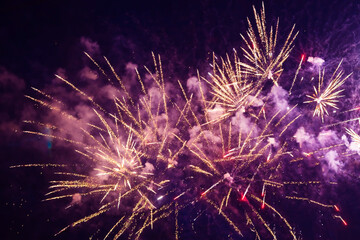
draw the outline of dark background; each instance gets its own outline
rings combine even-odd
[[[23,97],[34,86],[40,89],[51,82],[57,69],[62,68],[71,73],[78,71],[81,67],[84,49],[80,42],[81,37],[89,38],[100,46],[101,51],[120,71],[126,63],[131,62],[141,65],[151,65],[151,51],[161,54],[163,62],[171,81],[187,78],[195,74],[197,69],[204,72],[208,70],[208,64],[212,51],[221,56],[242,44],[240,33],[244,33],[247,28],[246,17],[253,18],[252,5],[260,8],[260,1],[192,1],[188,0],[178,1],[85,1],[5,0],[0,3],[0,71],[3,79],[6,74],[11,73],[14,80],[10,83],[2,80],[1,87],[1,153],[0,185],[1,189],[1,239],[52,239],[53,234],[71,222],[71,216],[63,216],[61,210],[66,206],[66,202],[54,203],[41,202],[48,186],[49,175],[46,169],[30,169],[8,168],[14,165],[35,162],[54,162],[67,154],[61,149],[49,149],[46,142],[41,138],[21,134],[20,128],[25,110],[31,103]],[[269,24],[280,18],[280,37],[287,37],[281,33],[287,33],[295,22],[299,33],[290,60],[299,59],[303,53],[309,56],[320,56],[330,65],[343,58],[345,69],[355,72],[353,79],[357,80],[359,75],[360,33],[360,4],[356,1],[307,1],[264,1]],[[304,239],[321,239],[323,235],[331,239],[359,239],[360,211],[358,202],[360,195],[358,172],[353,172],[353,177],[339,177],[339,185],[334,191],[349,225],[345,227],[337,220],[330,217],[329,221],[337,221],[337,228],[327,229],[331,224],[322,229],[311,215],[310,210],[294,213],[292,217],[303,229]],[[90,225],[85,228],[72,230],[54,239],[86,239],[96,230],[96,226]],[[349,94],[357,101],[356,82],[352,82],[348,87]],[[332,234],[320,234],[327,231]]]

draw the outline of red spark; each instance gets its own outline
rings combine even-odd
[[[343,219],[341,219],[344,225],[347,226],[348,225],[346,221]]]
[[[307,157],[310,157],[311,155],[311,153],[307,153],[306,152],[302,153]]]
[[[223,156],[224,159],[228,157],[233,153],[229,152],[227,153]]]
[[[261,208],[262,209],[266,208],[265,207],[265,191],[262,192],[262,198],[263,196]]]
[[[241,200],[242,201],[247,201],[246,196],[245,194],[240,194],[242,195]]]
[[[341,210],[336,206],[338,205],[334,205],[335,210],[339,212]]]
[[[349,225],[347,223],[341,216],[338,215],[336,216],[335,217],[340,219],[344,225],[345,226]]]

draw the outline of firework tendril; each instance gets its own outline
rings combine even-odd
[[[138,83],[132,85],[121,79],[108,59],[104,57],[104,64],[99,63],[87,53],[85,54],[111,86],[115,88],[110,104],[101,104],[93,94],[89,94],[60,74],[55,76],[74,91],[79,100],[91,106],[92,118],[85,120],[66,108],[66,103],[57,99],[55,95],[33,88],[40,97],[26,96],[59,118],[70,123],[81,134],[80,138],[73,138],[70,130],[49,122],[45,123],[29,120],[24,123],[38,128],[24,132],[68,143],[75,151],[74,158],[80,158],[84,168],[75,170],[65,164],[26,164],[13,167],[51,167],[57,169],[54,174],[62,180],[52,180],[44,201],[58,201],[69,198],[68,209],[81,207],[78,202],[90,199],[97,204],[97,210],[63,227],[56,235],[76,226],[111,216],[116,216],[116,221],[107,229],[101,228],[99,239],[139,239],[145,231],[151,231],[155,225],[166,225],[173,230],[169,238],[180,239],[189,225],[196,236],[198,220],[207,215],[227,224],[229,235],[234,238],[252,236],[256,239],[300,239],[296,230],[277,200],[293,202],[301,201],[324,209],[347,225],[339,212],[339,207],[330,200],[325,200],[298,190],[308,186],[316,188],[324,184],[332,185],[337,183],[327,182],[321,178],[301,179],[300,170],[311,156],[315,167],[328,151],[341,150],[345,144],[324,146],[305,152],[301,143],[294,142],[295,132],[304,116],[297,102],[284,108],[278,107],[273,92],[282,90],[289,98],[304,60],[303,56],[291,82],[282,77],[284,62],[288,59],[296,36],[294,25],[282,44],[278,42],[279,23],[267,30],[264,4],[259,15],[254,7],[255,25],[248,19],[249,29],[243,38],[245,46],[240,55],[236,50],[222,59],[213,54],[212,71],[207,74],[198,74],[191,92],[180,80],[177,88],[165,80],[160,56],[152,54],[154,64],[153,68],[133,69]],[[329,80],[325,78],[324,70],[319,71],[319,82],[312,95],[304,93],[310,100],[305,103],[317,103],[312,117],[320,117],[324,123],[324,116],[329,114],[328,107],[339,108],[336,104],[343,91],[342,87],[347,77],[339,64]],[[345,129],[358,145],[359,137],[353,129]],[[280,86],[283,82],[287,86],[291,84],[291,88],[287,91]],[[48,133],[42,129],[52,129]],[[327,88],[322,87],[328,81]]]

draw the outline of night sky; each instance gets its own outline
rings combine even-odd
[[[53,75],[66,71],[66,75],[75,83],[83,66],[91,65],[83,52],[88,51],[96,59],[106,56],[121,76],[128,74],[126,67],[130,63],[140,66],[152,66],[151,51],[160,54],[167,81],[175,83],[179,80],[184,83],[199,71],[203,76],[208,72],[213,52],[222,57],[235,47],[239,52],[243,43],[240,33],[244,34],[247,28],[246,17],[253,18],[252,5],[259,9],[262,1],[231,0],[227,1],[158,1],[87,1],[5,0],[0,2],[0,139],[1,159],[0,174],[1,196],[1,239],[88,239],[101,225],[95,221],[69,230],[56,237],[55,233],[78,218],[80,211],[91,211],[93,206],[84,206],[71,212],[65,211],[68,201],[58,201],[42,202],[52,179],[52,169],[32,168],[9,168],[16,165],[34,163],[65,163],[73,157],[73,151],[65,144],[55,144],[42,137],[21,133],[26,127],[22,120],[40,120],[46,112],[24,96],[35,95],[31,88],[50,89],[52,85],[58,87]],[[340,104],[342,109],[350,109],[360,105],[359,89],[360,71],[360,3],[353,1],[330,0],[282,1],[264,1],[268,23],[273,25],[280,18],[279,39],[283,41],[294,23],[299,34],[285,68],[296,68],[301,55],[319,57],[325,60],[325,68],[334,69],[343,58],[343,68],[347,74],[354,72],[345,85],[344,97]],[[326,196],[334,200],[329,201],[340,206],[343,217],[349,225],[344,227],[340,220],[322,213],[320,207],[309,207],[305,204],[286,205],[289,219],[295,223],[303,239],[358,239],[360,235],[360,156],[356,153],[340,172],[331,174],[330,179],[339,183]],[[211,220],[206,220],[198,239],[228,239],[226,226],[217,232],[205,225],[211,225]],[[147,232],[142,239],[167,239],[168,228],[155,227],[158,234]],[[341,121],[359,116],[357,111],[337,118]],[[312,86],[298,86],[295,90],[296,94]],[[353,122],[350,126],[359,134],[359,124]],[[183,233],[183,239],[193,239],[192,235]],[[70,93],[67,101],[71,105],[73,100]],[[117,220],[105,219],[105,225]],[[293,206],[300,206],[294,211]]]

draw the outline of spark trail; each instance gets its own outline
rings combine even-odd
[[[134,87],[119,77],[107,57],[103,66],[86,53],[87,56],[110,86],[116,88],[110,104],[102,104],[93,96],[60,75],[55,76],[73,90],[90,108],[94,117],[84,120],[66,108],[66,103],[43,91],[34,89],[41,97],[26,96],[31,100],[48,110],[50,114],[67,121],[81,133],[81,139],[74,138],[71,130],[52,123],[38,122],[31,120],[25,122],[31,126],[36,125],[40,130],[24,130],[29,134],[34,134],[70,144],[86,167],[81,171],[68,171],[64,164],[27,164],[19,166],[62,167],[66,169],[55,173],[63,179],[50,182],[50,191],[46,196],[45,201],[65,199],[91,199],[98,203],[97,210],[62,228],[57,234],[76,226],[112,215],[118,219],[109,227],[98,232],[104,232],[101,238],[128,239],[139,239],[145,232],[153,230],[158,225],[165,224],[171,231],[169,238],[181,239],[183,229],[191,225],[193,236],[197,236],[197,222],[206,216],[212,216],[216,222],[224,223],[231,228],[227,236],[240,237],[300,239],[293,222],[288,219],[278,200],[302,201],[324,209],[347,226],[339,211],[339,207],[329,200],[307,193],[313,188],[319,189],[330,184],[318,176],[302,179],[302,174],[308,170],[308,158],[312,158],[314,168],[318,169],[330,151],[339,151],[344,157],[350,153],[343,150],[345,144],[331,144],[309,150],[293,140],[304,116],[298,102],[294,103],[286,102],[287,107],[279,107],[275,98],[276,92],[283,90],[289,98],[296,85],[296,77],[302,70],[303,57],[296,70],[288,91],[281,88],[282,81],[290,81],[282,78],[283,64],[289,57],[297,34],[294,26],[282,44],[278,43],[279,22],[267,31],[264,3],[259,15],[254,7],[255,29],[248,18],[249,29],[243,38],[245,45],[240,56],[235,49],[232,57],[218,58],[213,53],[212,72],[205,76],[198,74],[196,95],[188,92],[180,80],[176,89],[165,79],[160,56],[153,55],[154,69],[144,68],[144,72],[134,69],[138,84]],[[336,104],[341,95],[343,82],[351,75],[345,76],[340,63],[329,80],[325,78],[324,70],[319,73],[319,83],[313,95],[301,93],[311,99],[306,103],[317,103],[313,115],[321,117],[323,123],[328,107],[338,108]],[[347,132],[358,145],[359,137],[354,130],[346,129]],[[67,209],[78,207],[76,201],[72,201]],[[42,128],[50,128],[52,133],[43,133]],[[265,85],[270,83],[271,95]],[[186,212],[192,215],[185,219]],[[324,90],[324,82],[329,82]]]

